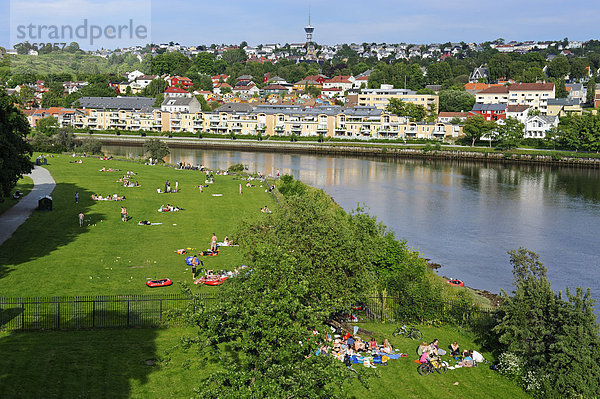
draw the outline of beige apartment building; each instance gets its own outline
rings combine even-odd
[[[424,106],[429,112],[434,108],[436,113],[439,109],[439,95],[422,94],[418,94],[414,91],[405,89],[395,89],[390,85],[381,85],[381,89],[363,89],[359,95],[358,93],[358,106],[365,106],[374,107],[382,110],[386,108],[391,98],[395,98],[407,102]]]
[[[520,105],[526,105],[535,110],[539,110],[542,115],[548,114],[548,99],[555,99],[555,88],[554,83],[518,83],[507,86],[493,86],[481,91],[476,94],[476,102],[482,104],[504,104],[513,106]]]
[[[212,112],[169,112],[159,109],[86,109],[72,120],[74,127],[83,129],[136,131],[185,132],[197,133],[204,132],[227,135],[231,134],[242,135],[255,134],[288,136],[294,134],[298,136],[317,136],[321,134],[326,137],[346,138],[429,139],[441,139],[456,138],[462,135],[462,126],[442,123],[409,122],[407,118],[398,116],[377,108],[360,106],[345,108],[338,106],[325,106],[306,108],[296,105],[254,105],[246,103],[232,103],[226,104]]]

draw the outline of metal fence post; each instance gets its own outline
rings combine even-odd
[[[94,299],[92,302],[92,328],[95,328],[95,306],[96,302]]]
[[[60,301],[58,304],[57,321],[57,329],[60,329],[60,310],[61,312]]]
[[[163,306],[163,302],[161,298],[160,303],[160,308],[159,321],[162,322],[162,318]]]
[[[22,301],[21,306],[22,310],[21,321],[21,329],[24,330],[25,328],[25,305]]]
[[[129,327],[130,317],[130,302],[128,299],[127,304],[127,327]]]

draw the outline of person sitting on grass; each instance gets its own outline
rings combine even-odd
[[[421,343],[417,350],[417,353],[420,357],[424,351],[429,349],[429,345],[425,341]]]
[[[473,367],[473,360],[469,352],[470,351],[464,350],[462,355],[463,357],[463,359],[457,363],[459,364],[457,365],[464,367]]]
[[[422,364],[426,363],[430,360],[429,353],[428,349],[425,349],[420,356],[419,362]]]
[[[456,342],[458,341],[454,341],[449,347],[450,353],[450,355],[456,359],[457,360],[459,360],[460,356],[460,348],[458,343]]]
[[[378,346],[376,340],[374,338],[370,338],[372,339],[369,342],[369,348],[372,352],[373,351],[378,349]]]
[[[366,348],[365,344],[360,337],[357,337],[354,346],[354,350],[357,352],[366,350]]]
[[[392,354],[393,352],[393,351],[392,347],[387,338],[383,340],[385,341],[384,342],[382,352],[386,353],[387,354]]]

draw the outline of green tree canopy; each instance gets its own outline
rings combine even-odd
[[[386,108],[387,111],[393,114],[400,116],[404,116],[408,117],[412,121],[422,121],[425,117],[427,115],[427,111],[424,106],[402,101],[401,99],[391,98]]]
[[[561,294],[555,295],[547,278],[547,270],[541,262],[537,254],[524,248],[509,251],[516,290],[510,295],[504,293],[505,299],[501,307],[501,319],[494,329],[502,346],[502,350],[516,355],[524,366],[520,373],[523,386],[539,397],[597,397],[600,393],[600,340],[598,336],[598,327],[589,290],[585,294],[580,287],[573,293],[567,289],[566,301]]]
[[[519,147],[524,137],[524,124],[515,118],[508,117],[504,121],[504,123],[498,124],[496,129],[497,133],[497,147],[500,149],[511,149]]]
[[[438,93],[439,95],[439,107],[440,112],[466,112],[472,109],[475,102],[475,97],[463,90],[443,90]]]
[[[468,119],[463,128],[463,132],[467,138],[472,139],[472,146],[475,146],[475,141],[480,140],[482,136],[488,134],[495,128],[496,124],[492,121],[486,121],[484,117],[480,115],[476,115]]]
[[[36,131],[42,134],[47,136],[51,136],[55,133],[58,126],[58,121],[54,116],[50,116],[39,119],[36,123]]]
[[[31,146],[24,140],[29,132],[29,123],[23,114],[14,106],[11,98],[2,90],[0,93],[0,195],[7,197],[23,174],[28,173],[32,170],[32,164],[30,160],[32,153]]]
[[[571,67],[568,60],[565,56],[559,55],[552,60],[548,65],[548,74],[550,77],[562,79],[569,74]]]
[[[146,140],[144,144],[144,148],[145,152],[149,154],[151,158],[159,162],[163,162],[163,158],[169,155],[170,151],[168,145],[159,139],[153,139],[151,138]]]

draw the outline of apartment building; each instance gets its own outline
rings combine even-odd
[[[509,93],[510,95],[508,105],[527,105],[532,108],[540,111],[544,116],[547,112],[548,99],[555,99],[555,87],[554,83],[518,83],[509,86]]]
[[[407,118],[394,115],[373,107],[358,106],[346,108],[326,105],[312,108],[304,108],[298,105],[275,105],[263,104],[255,106],[247,103],[228,103],[211,112],[187,112],[148,108],[138,109],[126,108],[85,109],[74,115],[73,126],[77,128],[99,130],[117,129],[127,131],[136,131],[141,130],[167,132],[207,132],[221,134],[247,134],[315,136],[321,134],[327,137],[370,139],[371,138],[406,139],[414,138],[431,139],[458,138],[462,133],[462,126],[443,123],[409,122]]]
[[[476,94],[476,103],[483,104],[504,104],[513,106],[522,105],[526,105],[535,110],[539,110],[541,114],[545,115],[548,110],[548,99],[555,99],[555,90],[554,83],[517,83],[509,86],[493,86],[481,91]]]
[[[439,96],[427,94],[418,94],[414,91],[405,89],[394,89],[392,85],[381,85],[381,89],[363,89],[359,95],[358,93],[358,105],[363,106],[374,107],[378,109],[385,109],[389,103],[390,98],[395,98],[407,102],[423,106],[430,111],[434,108],[436,112],[439,108]]]

